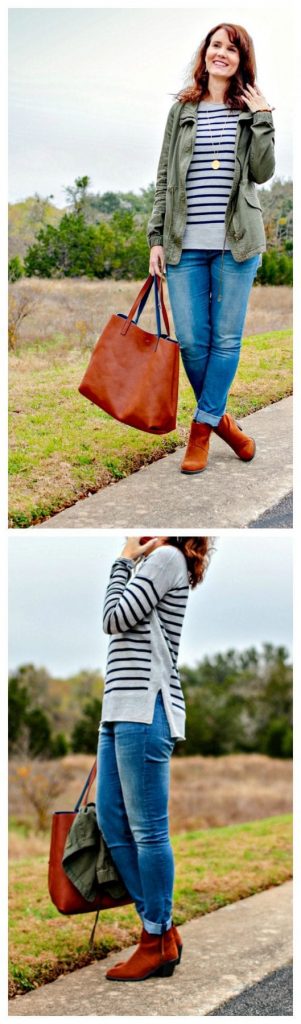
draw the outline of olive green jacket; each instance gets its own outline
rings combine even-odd
[[[99,893],[99,886],[117,900],[129,895],[114,863],[103,836],[97,825],[95,803],[89,803],[84,807],[80,808],[72,824],[66,839],[62,861],[63,869],[71,881],[85,899],[92,902]]]
[[[225,215],[225,233],[234,259],[240,262],[266,249],[266,241],[260,202],[255,186],[266,181],[273,175],[275,167],[274,148],[274,128],[272,114],[266,111],[241,112],[238,119],[236,136],[234,177]],[[166,263],[177,264],[180,259],[184,232],[186,224],[186,176],[193,153],[196,133],[198,102],[175,102],[171,107],[167,120],[159,162],[153,210],[147,228],[148,246],[163,245]]]

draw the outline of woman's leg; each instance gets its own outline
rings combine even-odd
[[[145,930],[154,935],[160,935],[172,927],[172,899],[174,876],[174,865],[173,854],[169,838],[168,807],[170,760],[175,742],[171,737],[161,693],[156,698],[153,722],[149,724],[126,722],[118,722],[115,726],[116,748],[116,757],[123,796],[129,822],[137,847],[139,870],[142,885],[144,905],[143,922]]]
[[[98,825],[103,835],[117,869],[135,903],[137,911],[143,921],[144,902],[138,862],[137,849],[133,835],[130,828],[124,802],[116,759],[115,746],[114,723],[104,723],[99,733],[97,761],[96,813]]]
[[[211,262],[211,345],[201,392],[199,396],[195,419],[200,423],[206,423],[216,427],[225,411],[229,390],[237,369],[240,353],[242,335],[249,297],[261,256],[256,255],[240,263],[234,260],[231,252],[226,251],[224,255],[222,281],[222,300],[218,300],[222,254],[214,255]]]
[[[207,252],[200,250],[183,250],[178,265],[167,264],[166,273],[169,297],[177,339],[179,343],[184,367],[193,390],[197,401],[201,393],[206,370],[209,351],[211,330],[210,325],[210,268]]]

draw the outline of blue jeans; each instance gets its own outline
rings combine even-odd
[[[97,821],[118,871],[135,903],[145,929],[151,934],[161,934],[172,926],[172,897],[174,878],[174,859],[169,837],[168,808],[170,759],[176,740],[172,739],[161,692],[157,694],[152,724],[123,721],[103,723],[99,736],[97,759],[97,778],[96,807]]]
[[[180,344],[182,359],[187,375],[195,394],[197,405],[194,416],[195,420],[217,426],[226,408],[228,393],[238,366],[243,329],[250,291],[261,259],[260,255],[256,255],[239,263],[235,261],[230,251],[226,250],[224,254],[220,300],[219,295],[222,254],[221,250],[183,249],[178,265],[166,264],[166,273],[170,303],[175,327],[176,336]]]

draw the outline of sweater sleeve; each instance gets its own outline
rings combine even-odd
[[[115,561],[112,567],[110,578],[105,597],[103,617],[103,628],[105,633],[112,634],[121,633],[133,628],[140,622],[146,619],[167,591],[176,584],[178,569],[177,555],[174,549],[160,547],[144,560],[134,577],[130,580],[131,569],[133,565],[132,561],[120,558]]]

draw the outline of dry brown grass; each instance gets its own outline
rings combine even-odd
[[[18,347],[30,343],[43,342],[55,338],[68,341],[68,349],[72,341],[76,347],[84,347],[96,340],[109,316],[114,312],[128,312],[143,282],[106,280],[98,281],[90,281],[82,279],[62,280],[24,279],[10,286],[10,295],[32,298],[35,304],[26,318],[22,321],[18,333]],[[263,286],[257,285],[252,291],[243,335],[253,334],[282,329],[292,326],[292,289],[287,286]],[[153,302],[151,297],[141,318],[146,329],[152,330],[154,321]],[[166,286],[166,302],[172,322]]]
[[[288,760],[273,759],[257,754],[223,756],[219,758],[197,756],[187,757],[173,757],[171,761],[170,812],[170,830],[173,835],[189,830],[225,826],[290,813],[292,806],[292,762]],[[10,854],[13,859],[42,855],[48,852],[49,836],[40,834],[34,828],[34,812],[17,783],[14,772],[15,764],[10,762],[10,813],[15,821],[28,826],[28,834],[24,835],[18,830],[10,832]],[[88,755],[70,755],[56,766],[62,779],[62,794],[53,800],[52,810],[70,809],[74,807],[94,759]],[[39,762],[39,771],[46,775],[54,762]]]
[[[217,827],[260,819],[280,814],[290,813],[292,806],[292,762],[279,759],[272,759],[264,755],[256,754],[233,754],[219,757],[203,757],[198,755],[188,758],[173,758],[170,807],[172,830],[177,833],[192,829]]]

